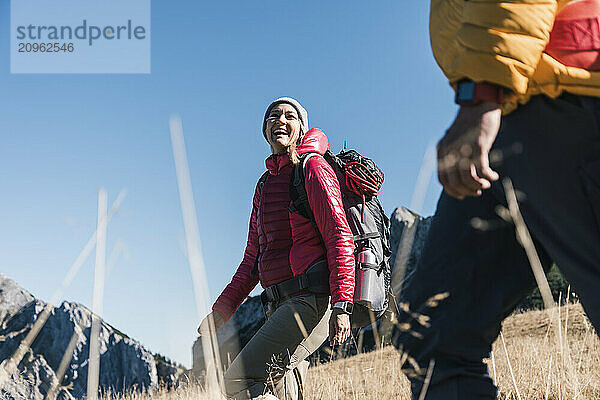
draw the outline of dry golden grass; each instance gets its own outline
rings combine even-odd
[[[410,389],[408,381],[401,372],[400,359],[399,353],[393,348],[389,347],[375,352],[361,354],[351,358],[339,360],[331,363],[322,365],[309,369],[307,380],[306,395],[307,399],[325,399],[329,400],[340,399],[369,399],[386,400],[391,399],[410,400]]]
[[[594,333],[580,305],[565,306],[555,310],[560,312],[561,325],[550,325],[547,311],[536,311],[515,315],[506,320],[503,330],[506,347],[515,378],[516,386],[513,382],[502,342],[498,340],[494,346],[494,358],[496,370],[496,380],[501,392],[501,399],[518,399],[517,389],[522,399],[600,399],[600,341]],[[493,362],[489,360],[490,371],[493,376]]]
[[[550,399],[554,400],[571,399],[600,399],[600,341],[594,333],[579,304],[560,307],[560,331],[557,324],[550,324],[547,311],[536,311],[513,315],[506,320],[503,326],[503,335],[506,346],[506,353],[501,338],[494,344],[493,359],[488,360],[490,373],[495,379],[500,390],[500,400],[518,399],[527,400]],[[408,380],[401,374],[399,354],[392,348],[385,349],[318,366],[309,370],[305,398],[311,400],[374,399],[378,400],[397,399],[410,399]],[[152,394],[131,394],[117,400],[158,400],[209,399],[197,385],[189,385],[170,392],[163,390]]]

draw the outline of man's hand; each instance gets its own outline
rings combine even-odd
[[[350,315],[337,308],[334,308],[330,317],[329,324],[329,342],[331,346],[344,343],[348,338],[350,334]]]
[[[209,332],[209,321],[212,316],[212,320],[213,318],[215,328],[215,332],[219,330],[221,326],[226,322],[219,312],[213,311],[204,318],[197,330],[200,335],[204,334]]]
[[[497,173],[490,168],[488,156],[499,130],[501,118],[501,109],[497,103],[485,102],[474,106],[462,106],[459,111],[455,120],[444,136],[438,143],[437,147],[438,159],[438,179],[448,194],[458,199],[462,199],[468,196],[478,196],[482,194],[482,190],[489,189],[492,181],[496,181],[499,177]]]

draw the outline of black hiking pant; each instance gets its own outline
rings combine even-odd
[[[600,99],[566,94],[556,99],[540,95],[504,118],[493,148],[501,156],[493,167],[501,176],[481,197],[458,200],[443,193],[439,201],[420,263],[402,295],[412,310],[431,316],[431,326],[427,328],[414,320],[414,316],[401,312],[399,322],[411,324],[412,333],[395,329],[394,344],[412,356],[424,370],[432,359],[436,360],[426,399],[445,400],[495,399],[497,390],[482,359],[489,357],[492,344],[499,335],[502,321],[536,284],[525,251],[517,241],[514,226],[498,216],[498,206],[506,207],[507,203],[501,180],[507,176],[511,179],[518,195],[521,212],[546,270],[555,262],[571,284],[596,330],[600,334]],[[418,398],[424,381],[422,377],[411,379],[414,399]],[[434,307],[425,302],[434,295],[447,292],[450,296]]]

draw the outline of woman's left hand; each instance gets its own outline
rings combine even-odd
[[[329,322],[329,342],[331,346],[344,343],[348,338],[350,334],[350,316],[346,313],[339,309],[333,309]]]
[[[211,315],[213,320],[215,331],[219,330],[221,326],[225,324],[225,320],[219,312],[214,310],[204,318],[197,330],[200,335],[210,333],[210,327],[209,329]]]

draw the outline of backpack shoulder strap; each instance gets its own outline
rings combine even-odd
[[[321,156],[317,153],[308,153],[301,156],[299,164],[294,165],[290,182],[290,197],[292,201],[292,205],[289,210],[292,212],[298,212],[305,217],[315,223],[314,216],[309,204],[305,184],[305,176],[306,166],[309,159],[315,156]]]
[[[261,176],[258,181],[258,185],[259,193],[262,193],[263,188],[268,176],[269,172],[270,171],[265,171]],[[254,265],[251,271],[251,275],[254,276],[258,276],[258,266],[260,253],[260,249],[258,250]]]
[[[269,174],[269,171],[265,171],[261,176],[258,181],[259,192],[262,193],[262,190]]]
[[[301,162],[294,166],[290,182],[290,195],[292,202],[292,204],[289,209],[291,213],[297,212],[306,218],[310,220],[316,232],[323,247],[326,249],[325,242],[319,229],[313,212],[308,201],[308,198],[305,185],[305,169],[309,159],[315,156],[322,156],[317,153],[307,153],[301,157]]]

